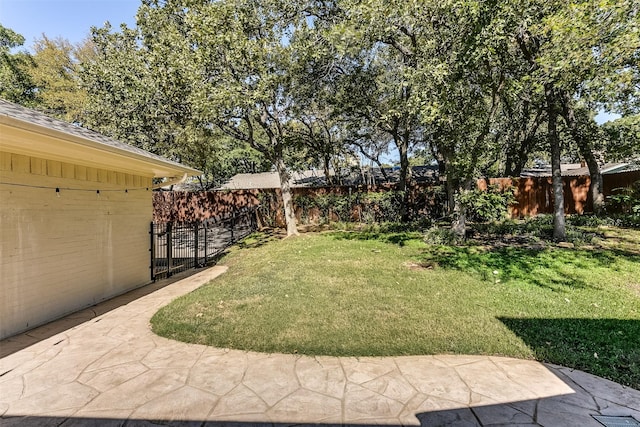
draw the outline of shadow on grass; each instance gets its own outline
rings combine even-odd
[[[498,319],[529,346],[538,360],[585,371],[595,375],[610,379],[633,388],[640,390],[640,320],[628,319],[536,318],[519,318],[499,317]]]
[[[625,251],[607,250],[580,250],[553,248],[541,249],[512,246],[492,248],[477,246],[441,246],[429,248],[424,255],[424,263],[438,266],[442,268],[468,272],[477,275],[486,280],[518,281],[560,292],[564,288],[586,288],[595,287],[587,281],[591,269],[598,267],[607,267],[614,271],[620,268],[618,263],[623,260],[640,264],[640,256]]]
[[[282,238],[286,237],[286,233],[282,229],[274,228],[266,228],[259,231],[253,233],[245,238],[241,241],[236,244],[237,247],[243,249],[251,249],[260,247],[265,245],[273,241],[282,239]]]
[[[417,232],[408,231],[404,232],[392,232],[370,231],[338,231],[330,234],[335,238],[339,240],[361,240],[365,241],[372,240],[393,244],[401,246],[405,246],[410,241],[422,241],[422,235]]]

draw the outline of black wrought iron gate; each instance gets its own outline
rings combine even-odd
[[[155,280],[159,278],[168,277],[179,272],[208,265],[228,247],[250,234],[257,229],[256,208],[238,211],[227,217],[207,220],[202,222],[186,223],[151,223],[150,227],[151,279]]]

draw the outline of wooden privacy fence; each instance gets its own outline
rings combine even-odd
[[[222,217],[240,209],[259,207],[257,215],[259,226],[285,226],[284,212],[279,189],[257,189],[255,190],[229,190],[198,192],[155,192],[153,196],[154,214],[154,223],[185,222],[204,221]],[[334,209],[330,216],[332,220],[347,220],[358,221],[362,219],[364,196],[391,191],[395,189],[393,185],[379,185],[377,186],[345,186],[292,188],[292,194],[294,202],[303,198],[323,197],[329,195],[345,197],[350,201],[351,211],[341,218]],[[442,214],[442,198],[440,187],[422,184],[411,187],[409,198],[409,208],[414,216],[436,217]],[[307,209],[301,205],[295,207],[297,220],[302,222],[306,221],[313,222],[318,221],[324,214],[317,208]]]
[[[234,190],[232,191],[207,191],[197,192],[175,191],[161,191],[153,193],[153,220],[156,224],[176,222],[187,222],[206,221],[212,219],[228,217],[239,210],[257,207],[260,203],[259,190]]]
[[[256,189],[252,190],[233,190],[198,192],[155,192],[153,196],[154,212],[154,222],[158,224],[173,222],[194,222],[223,218],[243,209],[248,209],[260,206],[257,217],[259,226],[268,225],[284,226],[284,218],[279,189]],[[500,178],[482,179],[478,181],[478,188],[485,189],[490,185],[496,185],[500,188],[514,187],[516,202],[509,210],[513,218],[532,216],[539,214],[553,213],[552,177],[536,177],[534,178]],[[356,221],[360,220],[358,204],[364,194],[384,192],[394,190],[394,185],[381,185],[373,187],[310,187],[292,189],[294,202],[299,197],[315,197],[330,194],[352,198],[355,202],[350,219]],[[590,177],[585,176],[563,177],[564,187],[565,210],[566,214],[581,214],[592,211],[592,201],[589,194]],[[438,217],[442,215],[443,204],[446,200],[439,191],[442,187],[420,184],[412,187],[409,199],[414,216]],[[604,196],[613,195],[616,188],[627,187],[640,180],[640,171],[635,171],[603,175]],[[317,221],[321,214],[317,208],[304,211],[304,206],[296,206],[296,215],[299,221],[303,219],[312,222]],[[333,215],[332,220],[339,219]]]
[[[543,214],[553,213],[553,190],[551,177],[537,177],[533,178],[495,178],[478,180],[479,189],[485,189],[490,185],[497,185],[500,189],[514,187],[516,202],[510,209],[511,216],[514,218],[532,216]],[[590,181],[590,176],[563,177],[565,214],[581,214],[593,211],[593,202],[589,193]],[[615,193],[614,189],[631,186],[635,182],[640,180],[640,170],[603,175],[603,192],[606,197]]]

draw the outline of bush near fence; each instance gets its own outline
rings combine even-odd
[[[371,186],[301,187],[291,189],[297,222],[303,224],[315,224],[335,221],[356,222],[370,222],[399,221],[401,210],[399,204],[404,196],[396,191],[394,185]],[[442,215],[444,211],[444,195],[442,187],[429,185],[416,185],[409,190],[408,201],[408,209],[411,219],[416,219],[422,217],[434,218]],[[256,191],[260,206],[258,213],[259,225],[285,227],[284,211],[280,189],[261,189]]]
[[[362,187],[332,187],[296,188],[293,194],[294,204],[298,221],[302,223],[322,223],[334,221],[355,222],[400,222],[405,197],[405,193],[396,190],[394,185],[381,185]],[[423,217],[435,218],[443,215],[445,198],[442,186],[424,185],[413,185],[406,195],[408,217],[413,220]],[[273,206],[279,211],[280,206]]]

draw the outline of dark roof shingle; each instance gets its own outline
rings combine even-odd
[[[147,151],[119,141],[83,127],[49,117],[45,114],[2,99],[0,99],[0,116],[4,116],[34,125],[98,143],[108,147],[114,148],[153,160],[169,164],[184,169],[186,166]]]

